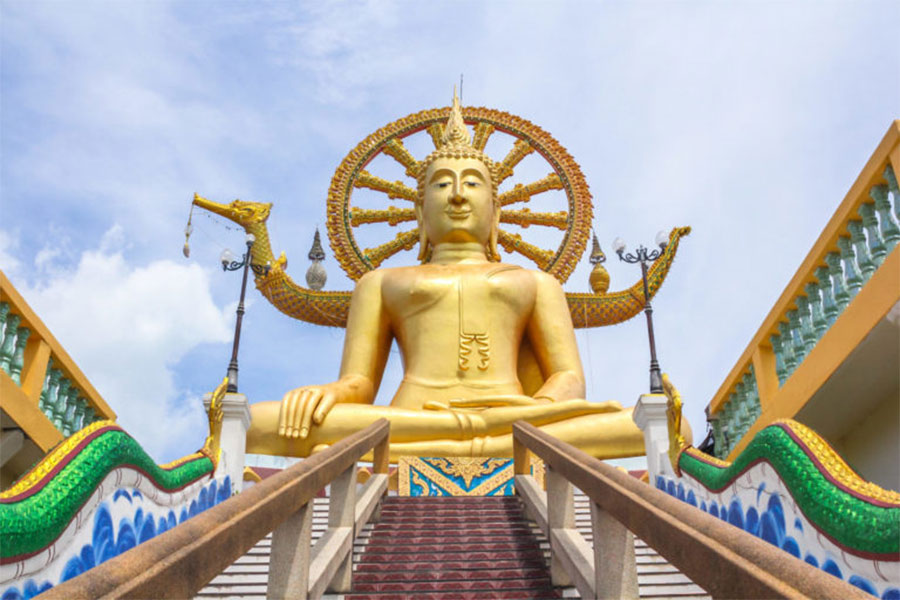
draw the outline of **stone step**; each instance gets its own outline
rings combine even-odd
[[[503,550],[475,552],[467,551],[435,552],[431,553],[417,552],[401,552],[386,554],[364,554],[360,559],[359,563],[387,563],[402,564],[406,562],[412,562],[433,561],[437,562],[466,561],[525,560],[543,560],[543,553],[536,549],[511,549]]]
[[[579,598],[575,588],[552,588],[546,578],[517,577],[516,573],[534,576],[549,563],[549,544],[535,524],[523,518],[518,499],[514,497],[492,498],[465,497],[417,498],[387,497],[383,504],[380,521],[376,524],[367,524],[354,541],[354,580],[374,588],[347,595],[329,594],[324,597],[331,600],[374,598],[385,600],[396,598],[474,598]],[[252,600],[265,598],[272,536],[268,536],[214,579],[197,596],[201,598],[236,598]],[[640,539],[635,539],[635,552],[641,598],[690,600],[710,597]],[[576,496],[576,526],[588,542],[592,542],[590,503],[582,494]],[[328,498],[317,498],[314,503],[313,544],[327,528]],[[533,547],[467,552],[455,549],[445,554],[443,550],[466,544],[518,545],[523,537],[532,540]],[[513,589],[497,589],[501,582],[532,582],[524,587]],[[418,588],[408,594],[389,586],[415,584]],[[378,558],[363,559],[370,543]],[[482,581],[488,582],[480,590],[471,586]],[[392,551],[391,545],[400,546],[404,551]],[[466,523],[475,520],[476,527],[465,527]],[[396,527],[411,528],[398,534]],[[537,580],[539,587],[528,587]]]
[[[353,591],[350,595],[373,592],[414,594],[417,596],[422,593],[437,592],[478,592],[482,594],[499,591],[515,591],[529,593],[538,591],[554,593],[548,576],[542,579],[521,579],[517,578],[497,580],[467,580],[445,581],[423,581],[373,584],[365,583],[354,583]]]
[[[694,583],[679,583],[677,584],[645,585],[639,585],[639,593],[641,598],[654,598],[685,597],[708,598],[710,597],[708,593]]]
[[[470,562],[464,560],[450,561],[416,561],[400,564],[403,570],[411,572],[441,570],[477,571],[499,569],[534,568],[542,567],[546,564],[543,558],[537,558],[517,560],[513,559],[495,561],[488,565],[474,565]],[[355,566],[355,571],[359,573],[380,572],[393,566],[391,563],[367,562],[358,562]]]
[[[417,593],[413,596],[389,592],[381,594],[375,593],[344,595],[345,600],[408,600],[412,598],[419,600],[487,600],[493,599],[498,600],[540,600],[560,598],[559,591],[553,588],[544,589],[491,591],[480,590],[476,591],[468,591],[454,590],[450,592],[426,593]]]
[[[475,532],[461,532],[457,535],[450,535],[440,532],[435,532],[431,535],[424,534],[418,535],[401,535],[394,533],[389,535],[381,533],[363,538],[358,537],[356,541],[366,540],[369,545],[395,545],[401,543],[405,545],[428,545],[448,543],[457,544],[476,544],[514,542],[523,536],[501,531]]]
[[[531,567],[468,569],[454,569],[434,568],[427,570],[418,570],[412,571],[407,569],[386,571],[357,571],[353,578],[355,589],[358,584],[369,583],[432,581],[461,581],[519,579],[535,580],[534,579],[548,580],[546,569],[542,563]]]

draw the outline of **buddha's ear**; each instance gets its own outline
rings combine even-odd
[[[418,260],[421,262],[425,262],[429,255],[428,240],[425,230],[423,215],[423,210],[421,202],[415,202],[415,213],[419,231],[419,249]]]
[[[493,220],[490,234],[488,252],[488,258],[493,261],[500,262],[501,258],[497,248],[500,217],[500,208],[498,205],[494,213]]]

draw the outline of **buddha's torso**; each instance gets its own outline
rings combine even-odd
[[[419,408],[428,400],[445,400],[503,394],[522,394],[516,372],[519,348],[534,306],[537,285],[531,272],[516,266],[493,263],[426,265],[385,270],[382,282],[381,293],[392,331],[399,345],[404,363],[404,379],[392,402],[392,407]]]

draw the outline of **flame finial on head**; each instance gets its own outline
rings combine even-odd
[[[471,146],[471,135],[464,121],[456,88],[454,85],[454,90],[450,117],[447,122],[444,133],[442,137],[442,146],[453,145]]]

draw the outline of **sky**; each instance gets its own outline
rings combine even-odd
[[[182,257],[183,231],[194,192],[223,203],[235,199],[274,203],[269,229],[275,253],[286,252],[292,277],[302,283],[314,230],[325,225],[325,201],[330,178],[346,154],[372,131],[408,114],[449,104],[453,87],[464,74],[463,103],[507,111],[533,122],[553,135],[578,161],[594,196],[594,230],[607,253],[612,291],[630,286],[639,278],[638,267],[620,263],[609,249],[619,235],[632,247],[652,244],[657,230],[686,225],[693,227],[653,305],[659,361],[681,392],[696,442],[706,435],[704,410],[900,110],[900,55],[891,23],[900,22],[900,2],[496,2],[490,3],[81,1],[77,3],[1,0],[0,5],[0,266],[120,417],[119,422],[161,463],[200,448],[207,428],[200,398],[221,380],[228,365],[240,279],[217,266],[222,248],[242,249],[243,233],[195,211],[190,260]],[[332,381],[338,374],[343,330],[313,326],[279,314],[251,285],[241,339],[240,389],[251,401],[276,400],[295,386]],[[649,355],[645,320],[640,316],[618,326],[576,331],[591,401],[614,399],[631,406],[647,388]],[[326,243],[327,290],[352,288]],[[387,404],[402,374],[395,349],[377,401]],[[588,292],[587,253],[564,289]],[[523,163],[521,176],[546,174],[545,165]],[[542,242],[554,238],[531,228],[522,237]],[[412,264],[410,255],[388,264]]]

